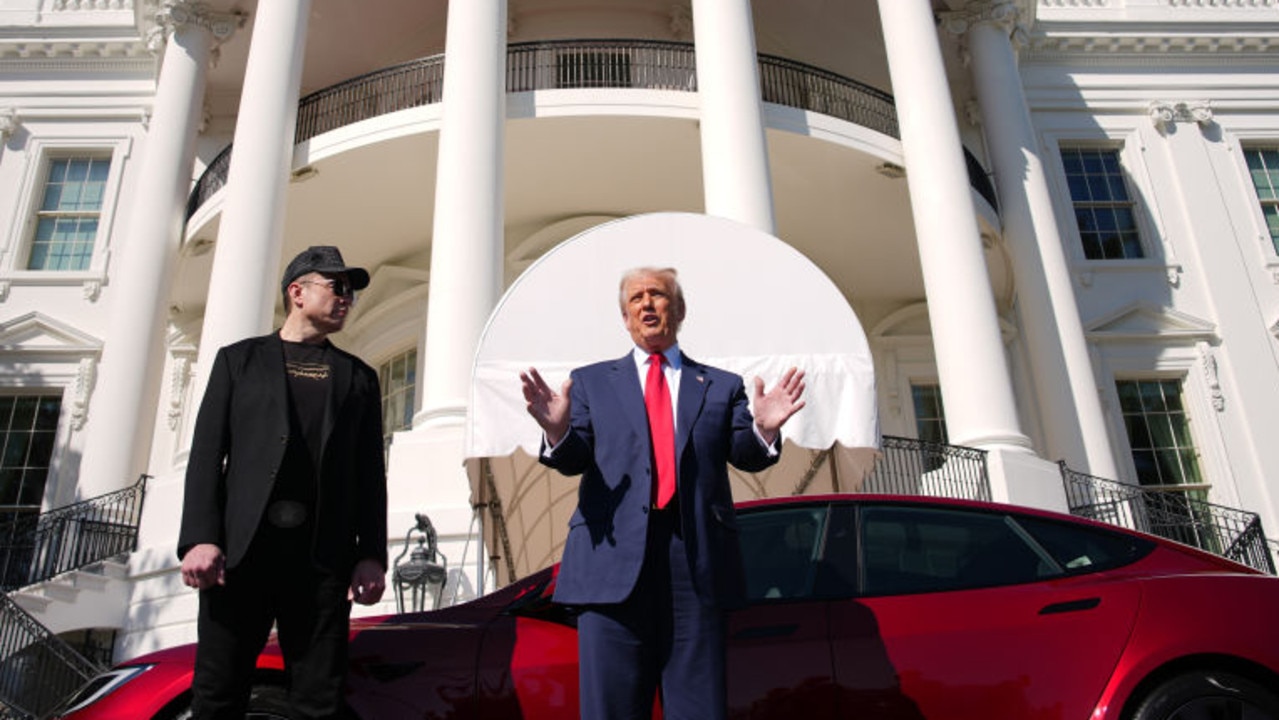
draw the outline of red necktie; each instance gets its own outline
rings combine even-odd
[[[653,353],[650,358],[645,390],[645,401],[653,449],[656,486],[654,494],[655,505],[659,508],[665,507],[673,496],[676,488],[676,472],[673,415],[671,399],[662,366],[665,359],[661,353]]]

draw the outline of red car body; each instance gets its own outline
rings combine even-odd
[[[1248,711],[1221,717],[1279,718],[1279,621],[1279,580],[1192,547],[1074,517],[989,503],[893,496],[854,495],[774,499],[738,506],[751,605],[732,614],[729,626],[729,690],[730,718],[1071,719],[1116,720],[1194,717],[1201,708],[1242,707]],[[550,568],[472,602],[436,611],[355,620],[351,632],[347,701],[354,716],[366,720],[416,718],[549,720],[577,716],[577,647],[572,610],[550,602],[556,568]],[[173,718],[188,704],[194,645],[132,659],[112,671],[135,674],[120,682],[91,684],[62,716],[67,720],[132,720]],[[267,688],[284,683],[279,649],[271,642],[259,659],[260,685]],[[269,702],[259,708],[267,718],[277,711]]]

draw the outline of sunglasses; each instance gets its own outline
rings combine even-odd
[[[298,281],[298,284],[308,284],[325,286],[336,296],[352,299],[355,297],[355,290],[349,280],[345,278],[334,278],[323,280],[308,280]]]

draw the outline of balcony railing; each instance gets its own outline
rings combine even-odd
[[[967,447],[928,442],[904,437],[882,436],[881,453],[872,472],[861,488],[860,492],[917,495],[985,500],[991,500],[991,495],[985,451]]]
[[[147,476],[144,475],[130,488],[42,513],[27,515],[0,525],[0,585],[7,591],[40,582],[56,576],[136,549],[137,533],[142,511]]]
[[[623,88],[657,90],[697,91],[694,45],[686,43],[634,40],[569,40],[508,45],[506,92],[577,88]],[[295,139],[299,143],[339,127],[393,112],[442,101],[444,55],[436,55],[378,70],[312,93],[300,100]],[[759,58],[762,100],[833,116],[897,138],[899,134],[893,96],[859,82],[809,65],[762,54]],[[188,199],[187,219],[225,184],[231,149],[229,145],[207,168]],[[994,191],[979,163],[965,150],[973,186],[994,206]]]
[[[1208,551],[1274,575],[1275,566],[1258,514],[1205,502],[1184,490],[1146,487],[1111,481],[1071,470],[1063,461],[1060,465],[1071,514],[1146,532]]]
[[[8,711],[0,716],[29,719],[49,717],[50,713],[90,679],[106,669],[86,659],[27,613],[6,595],[0,594],[0,702]]]

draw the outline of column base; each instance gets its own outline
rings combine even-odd
[[[999,502],[1067,513],[1069,512],[1064,482],[1058,465],[1032,454],[1004,449],[988,450],[987,462],[993,500]]]

